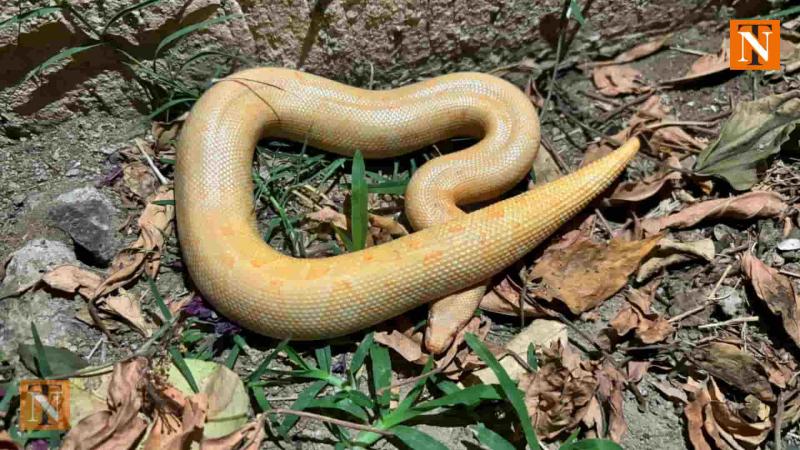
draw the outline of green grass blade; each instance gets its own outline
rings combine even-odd
[[[155,118],[164,112],[177,105],[187,103],[193,103],[198,99],[194,97],[182,97],[184,98],[173,99],[161,105],[154,110],[148,114],[147,119],[148,121]]]
[[[231,15],[226,15],[184,27],[172,33],[161,40],[154,53],[153,60],[157,59],[162,49],[171,44],[192,33],[241,16],[241,14],[233,14]]]
[[[395,427],[391,430],[395,436],[411,449],[442,450],[448,450],[446,446],[431,436],[414,428],[400,425]]]
[[[228,59],[234,59],[248,65],[255,65],[254,61],[242,56],[231,54],[216,50],[204,50],[196,53],[185,60],[181,65],[178,70],[178,72],[182,72],[189,64],[198,60],[211,56],[217,56],[222,57]]]
[[[391,384],[392,370],[390,356],[388,350],[384,347],[377,345],[370,346],[370,354],[372,370],[372,384],[376,397],[376,401],[383,415],[388,412],[391,397],[391,393],[389,388]],[[376,394],[381,390],[382,394]]]
[[[246,383],[249,384],[258,381],[268,369],[269,365],[279,353],[287,344],[289,340],[285,339],[276,346],[261,362],[257,367],[246,379]]]
[[[298,397],[292,405],[291,409],[296,410],[304,410],[311,404],[319,393],[324,389],[328,382],[323,381],[317,381],[301,392]],[[300,418],[297,416],[288,415],[281,424],[278,430],[278,434],[282,436],[286,436]]]
[[[529,448],[534,449],[539,449],[538,439],[532,425],[528,411],[524,401],[523,395],[514,382],[485,345],[472,333],[465,334],[465,340],[470,347],[497,376],[505,397],[510,402],[518,417]]]
[[[362,340],[354,353],[350,364],[349,371],[353,378],[356,374],[362,366],[366,357],[374,343],[374,336],[372,332],[369,332]]]
[[[256,404],[260,412],[263,412],[271,409],[269,403],[267,399],[264,391],[264,387],[260,386],[251,386],[250,389],[256,401]]]
[[[172,318],[172,314],[166,304],[164,299],[159,292],[157,287],[153,279],[148,276],[147,275],[147,279],[149,287],[157,305],[162,315],[162,320],[165,322],[169,322]]]
[[[516,450],[515,446],[499,434],[488,428],[483,423],[479,423],[475,430],[477,439],[483,446],[493,450]]]
[[[368,229],[368,189],[365,172],[365,166],[363,156],[360,151],[356,151],[352,162],[351,185],[351,225],[351,233],[353,246],[353,250],[360,250],[365,248]]]
[[[105,35],[109,27],[111,27],[116,21],[129,14],[153,4],[154,4],[159,2],[163,0],[146,0],[139,3],[133,5],[129,7],[123,9],[116,13],[110,20],[106,22],[100,34]]]
[[[0,415],[3,415],[9,418],[8,413],[13,399],[18,396],[19,390],[19,382],[15,380],[10,382],[5,385],[5,393],[0,402]]]
[[[453,392],[441,397],[416,405],[414,408],[419,410],[426,411],[441,407],[447,407],[459,405],[473,407],[486,400],[503,400],[503,396],[502,389],[495,385],[481,385],[483,384],[468,387],[464,389]]]
[[[527,363],[534,371],[538,370],[538,358],[535,351],[535,347],[532,342],[527,349]]]
[[[560,446],[558,450],[623,450],[623,448],[618,444],[612,441],[604,439],[584,439]]]
[[[233,335],[233,342],[234,344],[226,359],[225,364],[229,369],[233,369],[237,361],[240,354],[246,347],[246,343],[243,338],[239,335]]]
[[[29,19],[45,16],[53,13],[62,11],[60,7],[43,7],[32,10],[23,12],[1,22],[0,23],[0,29],[6,26],[14,24],[23,22]]]
[[[426,381],[426,377],[420,377],[409,392],[398,406],[396,411],[404,411],[410,409],[415,402],[417,401],[423,390]],[[429,358],[422,370],[422,374],[427,374],[432,368],[433,362],[433,358]]]
[[[173,362],[180,372],[184,377],[194,393],[199,393],[199,387],[196,382],[192,373],[183,357],[176,347],[171,346],[167,349],[172,358]]]
[[[26,76],[18,83],[21,84],[29,80],[43,71],[47,68],[56,64],[65,59],[70,58],[75,55],[82,52],[101,45],[105,43],[97,43],[89,45],[69,48],[49,58],[42,63],[35,67],[25,75]]]
[[[318,367],[323,371],[329,373],[331,372],[331,360],[332,358],[331,349],[329,345],[322,348],[315,349],[315,354],[317,362]]]
[[[36,327],[32,321],[30,324],[36,352],[36,362],[39,373],[38,375],[42,378],[47,378],[51,376],[52,372],[46,356],[45,350]]]

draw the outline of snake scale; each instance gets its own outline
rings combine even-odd
[[[275,68],[258,68],[240,71],[215,83],[193,107],[179,137],[175,181],[175,197],[179,238],[187,268],[198,290],[224,315],[254,332],[278,338],[310,340],[341,336],[389,319],[427,302],[451,302],[442,321],[461,320],[473,313],[487,280],[527,254],[611,184],[639,149],[638,140],[632,139],[607,156],[567,176],[470,213],[463,212],[458,206],[495,198],[523,179],[530,169],[539,144],[539,121],[531,102],[516,86],[496,77],[475,73],[454,73],[386,91],[363,90],[299,71]],[[252,161],[256,142],[267,136],[294,140],[342,155],[351,155],[359,148],[366,158],[386,158],[404,154],[451,137],[464,136],[480,139],[465,150],[434,158],[414,173],[406,192],[406,213],[416,232],[385,244],[327,258],[301,259],[282,254],[265,243],[257,230],[253,204]]]

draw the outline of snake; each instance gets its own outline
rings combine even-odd
[[[442,75],[388,90],[363,89],[304,72],[274,66],[241,70],[216,81],[191,108],[177,142],[174,187],[177,231],[184,262],[196,290],[225,317],[256,333],[275,338],[299,340],[320,340],[351,334],[397,316],[426,303],[445,304],[443,322],[470,319],[488,281],[532,251],[614,182],[638,151],[640,142],[634,137],[609,154],[569,174],[491,204],[530,174],[540,141],[539,118],[530,98],[512,83],[490,74],[463,72]],[[352,156],[359,149],[366,159],[397,157],[455,137],[474,138],[475,145],[430,159],[412,174],[404,194],[405,212],[415,231],[386,243],[329,257],[297,258],[272,248],[258,231],[252,175],[255,147],[264,138],[293,140],[337,155]]]

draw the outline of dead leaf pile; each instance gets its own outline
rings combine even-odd
[[[539,282],[532,290],[533,296],[548,301],[558,299],[566,305],[572,313],[579,314],[595,307],[610,297],[626,285],[629,276],[639,268],[640,263],[658,243],[660,235],[643,240],[635,241],[626,241],[619,239],[612,239],[608,244],[595,242],[584,238],[564,249],[548,250],[531,270],[531,280]]]
[[[695,348],[690,357],[691,361],[716,379],[721,380],[745,393],[752,394],[764,402],[773,402],[777,399],[772,389],[766,369],[761,364],[754,356],[741,350],[738,346],[723,342],[713,342],[706,346]]]
[[[636,69],[630,66],[618,65],[610,65],[601,67],[595,68],[592,74],[594,83],[598,91],[603,95],[610,97],[625,94],[631,94],[642,93],[650,90],[650,88],[644,84],[642,73]]]
[[[539,370],[521,375],[519,386],[525,397],[526,406],[531,414],[531,421],[537,432],[545,439],[552,439],[568,432],[580,425],[596,430],[599,435],[603,435],[605,429],[609,429],[609,438],[619,441],[627,428],[622,411],[624,376],[615,369],[596,361],[582,360],[576,351],[562,341],[556,341],[549,347],[544,348],[539,356]],[[607,422],[604,418],[604,405],[611,413]]]
[[[707,262],[713,261],[715,254],[715,248],[713,240],[709,239],[703,239],[696,241],[684,243],[663,239],[658,244],[655,248],[641,265],[637,273],[636,278],[637,283],[641,283],[668,267],[675,265],[684,263],[695,260],[701,260]]]
[[[687,420],[689,439],[696,450],[729,449],[751,448],[760,445],[768,436],[772,426],[771,420],[766,415],[752,420],[745,417],[731,404],[726,399],[712,378],[704,383],[700,383],[690,378],[684,387],[689,394],[689,402],[683,410]]]
[[[729,41],[727,38],[722,41],[721,49],[715,54],[709,54],[699,57],[691,66],[688,72],[683,76],[678,78],[662,81],[661,84],[668,85],[677,85],[690,83],[704,78],[713,75],[728,71],[730,67],[730,60]]]
[[[368,218],[370,225],[366,246],[369,247],[390,241],[397,237],[403,236],[408,234],[407,229],[392,216],[383,216],[375,214],[369,214]],[[321,231],[336,237],[339,241],[339,236],[334,230],[348,231],[348,221],[346,215],[326,206],[306,215],[306,218],[320,223],[329,225],[333,229]]]
[[[610,205],[622,205],[640,202],[651,198],[660,192],[665,186],[669,185],[673,182],[681,179],[681,172],[666,169],[661,170],[638,181],[629,181],[621,183],[616,187],[609,198]],[[666,162],[668,166],[680,168],[680,163],[676,157],[670,156]]]

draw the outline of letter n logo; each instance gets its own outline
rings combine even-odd
[[[730,20],[730,69],[735,70],[780,70],[780,20]]]
[[[20,400],[19,427],[22,431],[45,430],[65,430],[69,427],[70,399],[69,384],[68,380],[37,380],[21,380],[19,387]]]

